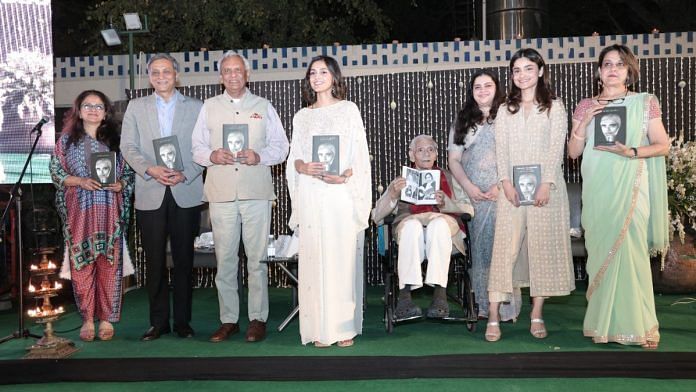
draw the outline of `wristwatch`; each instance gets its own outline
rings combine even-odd
[[[631,147],[631,149],[633,153],[633,154],[630,158],[630,159],[634,159],[638,157],[638,151],[636,147]]]

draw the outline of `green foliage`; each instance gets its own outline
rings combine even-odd
[[[390,22],[373,0],[239,0],[232,1],[206,0],[191,1],[182,0],[106,0],[87,7],[85,20],[80,28],[86,53],[91,54],[126,51],[125,46],[111,49],[106,46],[98,32],[112,23],[116,29],[125,30],[122,14],[126,12],[137,12],[141,15],[147,15],[150,33],[136,35],[134,43],[136,51],[153,52],[173,52],[205,49],[210,50],[220,50],[238,48],[258,48],[266,44],[275,47],[284,47],[331,44],[335,42],[350,44],[381,42],[387,38]]]

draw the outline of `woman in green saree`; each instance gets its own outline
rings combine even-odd
[[[573,125],[567,151],[572,159],[582,155],[583,200],[582,223],[584,228],[588,255],[587,268],[589,279],[587,294],[588,305],[583,326],[584,335],[592,338],[595,343],[617,342],[623,344],[637,344],[649,349],[657,348],[660,337],[655,308],[650,266],[650,253],[665,252],[668,245],[668,222],[665,159],[670,147],[670,142],[661,119],[659,104],[653,94],[630,92],[629,87],[636,82],[639,72],[637,59],[625,45],[611,45],[600,52],[596,76],[599,86],[599,95],[579,102],[573,116]],[[625,143],[617,140],[601,147],[595,144],[595,136],[602,137],[599,127],[595,132],[595,118],[601,118],[604,109],[625,106]]]

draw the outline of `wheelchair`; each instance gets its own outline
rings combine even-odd
[[[471,332],[475,332],[478,319],[478,306],[475,301],[475,297],[470,277],[471,259],[469,255],[470,244],[468,230],[464,230],[466,235],[464,241],[467,251],[466,255],[456,251],[451,256],[447,290],[447,296],[449,300],[455,303],[461,308],[461,312],[455,311],[456,316],[451,315],[441,318],[432,318],[432,320],[447,322],[466,322],[466,328]],[[397,318],[395,314],[399,289],[397,267],[398,255],[397,242],[393,235],[393,225],[394,215],[388,215],[384,220],[381,233],[384,249],[382,260],[383,264],[384,300],[384,325],[387,333],[392,333],[395,325],[402,323],[426,318],[425,314],[420,316],[404,318]],[[461,219],[466,225],[472,217],[468,214],[461,214]]]

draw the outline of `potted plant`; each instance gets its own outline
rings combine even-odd
[[[653,268],[653,275],[655,291],[665,293],[691,293],[696,292],[696,251],[695,247],[696,219],[696,141],[684,142],[683,138],[674,139],[667,162],[667,172],[668,202],[670,218],[670,235],[671,243],[669,251],[661,268]]]

